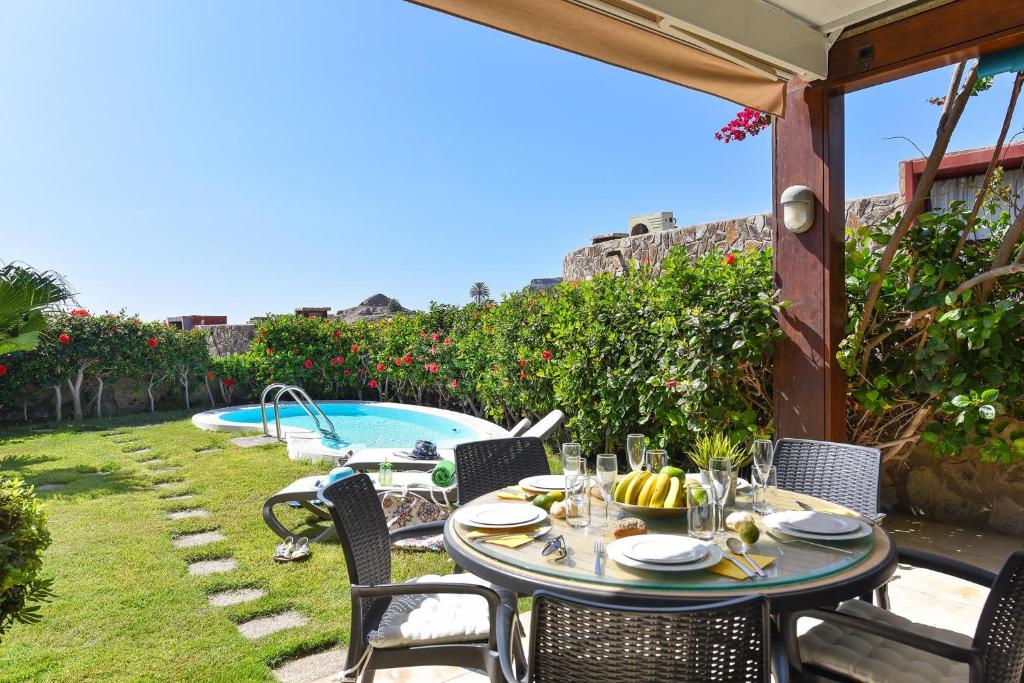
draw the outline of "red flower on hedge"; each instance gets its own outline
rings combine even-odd
[[[348,369],[344,369],[343,374],[345,376],[349,376],[351,373],[352,372]]]
[[[428,367],[429,372],[433,374],[437,374],[438,372],[439,367],[437,363],[431,363]]]
[[[268,347],[265,351],[266,355],[270,356],[273,355],[273,351],[274,352],[272,348]]]
[[[674,380],[668,380],[670,381],[666,381],[664,386],[667,388],[673,388],[678,385],[678,381]]]
[[[371,379],[368,384],[369,388],[374,389],[378,388],[378,384],[375,379]]]
[[[66,345],[71,342],[71,336],[66,333],[62,333],[58,336],[58,340],[61,344]]]
[[[400,367],[403,363],[403,359],[397,356],[394,360],[395,365]]]
[[[377,372],[382,372],[386,369],[383,363],[377,363],[376,368]]]
[[[521,368],[525,368],[527,364],[527,360],[522,358],[518,359],[518,363]]]
[[[521,370],[519,374],[519,378],[520,380],[524,380],[525,378],[525,372]]]
[[[343,335],[342,334],[340,330],[336,330],[332,333],[335,338],[339,338]]]
[[[457,388],[458,384],[457,380],[456,379],[452,379],[450,383],[451,388],[453,389]]]
[[[147,340],[147,345],[151,348],[156,348],[160,343],[157,338],[151,336]]]
[[[354,353],[358,353],[359,349],[359,345],[357,344],[353,344],[351,347],[351,351]]]
[[[0,376],[5,376],[8,372],[8,367],[4,364],[0,363]]]
[[[431,340],[435,342],[439,340],[440,336],[437,332],[434,332],[430,334]]]
[[[90,317],[90,312],[86,309],[75,309],[70,312],[71,317],[79,317],[86,318]]]
[[[223,382],[224,386],[229,388],[234,386],[235,385],[235,381],[234,379],[229,377],[229,378],[224,379]]]
[[[207,374],[207,380],[211,380],[215,379],[216,375],[213,371],[208,371]]]
[[[552,353],[548,350],[544,350],[542,353],[542,358],[546,361],[550,361],[552,357]]]
[[[303,361],[303,365],[306,369],[310,369],[312,368],[314,364],[312,360],[310,359],[306,359]]]
[[[723,260],[726,265],[733,265],[735,261],[735,257],[733,252],[729,252],[724,258]]]
[[[425,330],[421,330],[421,338],[425,338],[427,336],[427,332]]]
[[[443,341],[443,345],[447,346],[451,345],[452,341],[451,339],[446,337]]]
[[[494,303],[492,302],[487,302],[486,306],[487,306],[488,309],[492,309],[494,307]]]
[[[413,363],[413,359],[411,355],[407,355],[402,359],[405,364],[410,365]]]

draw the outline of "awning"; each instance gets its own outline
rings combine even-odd
[[[726,99],[741,105],[779,116],[784,115],[785,83],[794,74],[784,67],[726,43],[711,39],[676,19],[650,10],[650,4],[643,6],[624,0],[408,0],[414,3],[541,43]],[[764,32],[772,36],[772,21],[792,21],[778,12],[761,17],[747,17],[748,33]],[[707,0],[698,1],[706,7],[716,4]],[[824,59],[828,52],[823,42],[821,54]]]

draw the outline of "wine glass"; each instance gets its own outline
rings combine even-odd
[[[645,437],[643,434],[628,434],[626,438],[626,446],[628,462],[632,471],[640,470],[644,467]]]
[[[617,456],[614,454],[599,454],[596,459],[596,475],[598,483],[601,489],[605,505],[605,526],[607,527],[609,523],[610,506],[614,485],[618,470]]]
[[[715,498],[715,505],[717,514],[716,525],[716,535],[725,533],[724,514],[726,500],[728,499],[732,482],[732,461],[728,458],[711,458],[708,462],[708,479]]]
[[[758,482],[762,482],[766,480],[767,475],[771,468],[773,463],[773,443],[769,440],[763,439],[759,439],[754,441],[751,451],[752,453],[754,469],[759,476],[755,477],[754,488],[754,505],[756,509],[757,504]]]
[[[582,457],[582,446],[580,443],[571,442],[567,443],[562,443],[561,452],[563,468],[563,473],[567,475],[572,474],[568,468],[571,459]]]

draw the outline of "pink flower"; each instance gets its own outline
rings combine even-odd
[[[427,336],[427,332],[424,330],[422,330],[421,333],[421,338],[425,338]]]
[[[450,387],[453,389],[457,389],[458,383],[456,379],[452,379],[450,383]]]
[[[435,342],[439,341],[440,336],[437,332],[433,332],[430,336],[432,341]]]
[[[437,363],[430,363],[428,367],[429,372],[433,374],[437,374],[439,369],[439,367]]]
[[[312,368],[314,364],[312,360],[310,359],[306,359],[303,361],[303,365],[306,369],[310,369]]]
[[[673,388],[677,386],[678,385],[678,381],[674,380],[670,380],[665,382],[664,386],[667,388]]]
[[[369,388],[374,389],[378,388],[378,384],[375,379],[371,379],[368,383]]]

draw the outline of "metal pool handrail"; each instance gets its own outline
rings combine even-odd
[[[276,388],[282,388],[288,386],[284,383],[279,382],[270,384],[263,389],[260,396],[260,404],[262,424],[263,434],[266,436],[270,436],[266,415],[266,398],[270,391]]]
[[[322,434],[330,437],[339,442],[340,440],[332,421],[320,407],[302,388],[296,385],[288,385],[278,390],[274,398],[274,402],[276,437],[279,441],[286,441],[281,437],[280,414],[280,400],[283,394],[287,394],[313,419],[317,429]],[[321,417],[327,425],[326,430],[321,423]],[[309,406],[316,410],[315,414]]]

